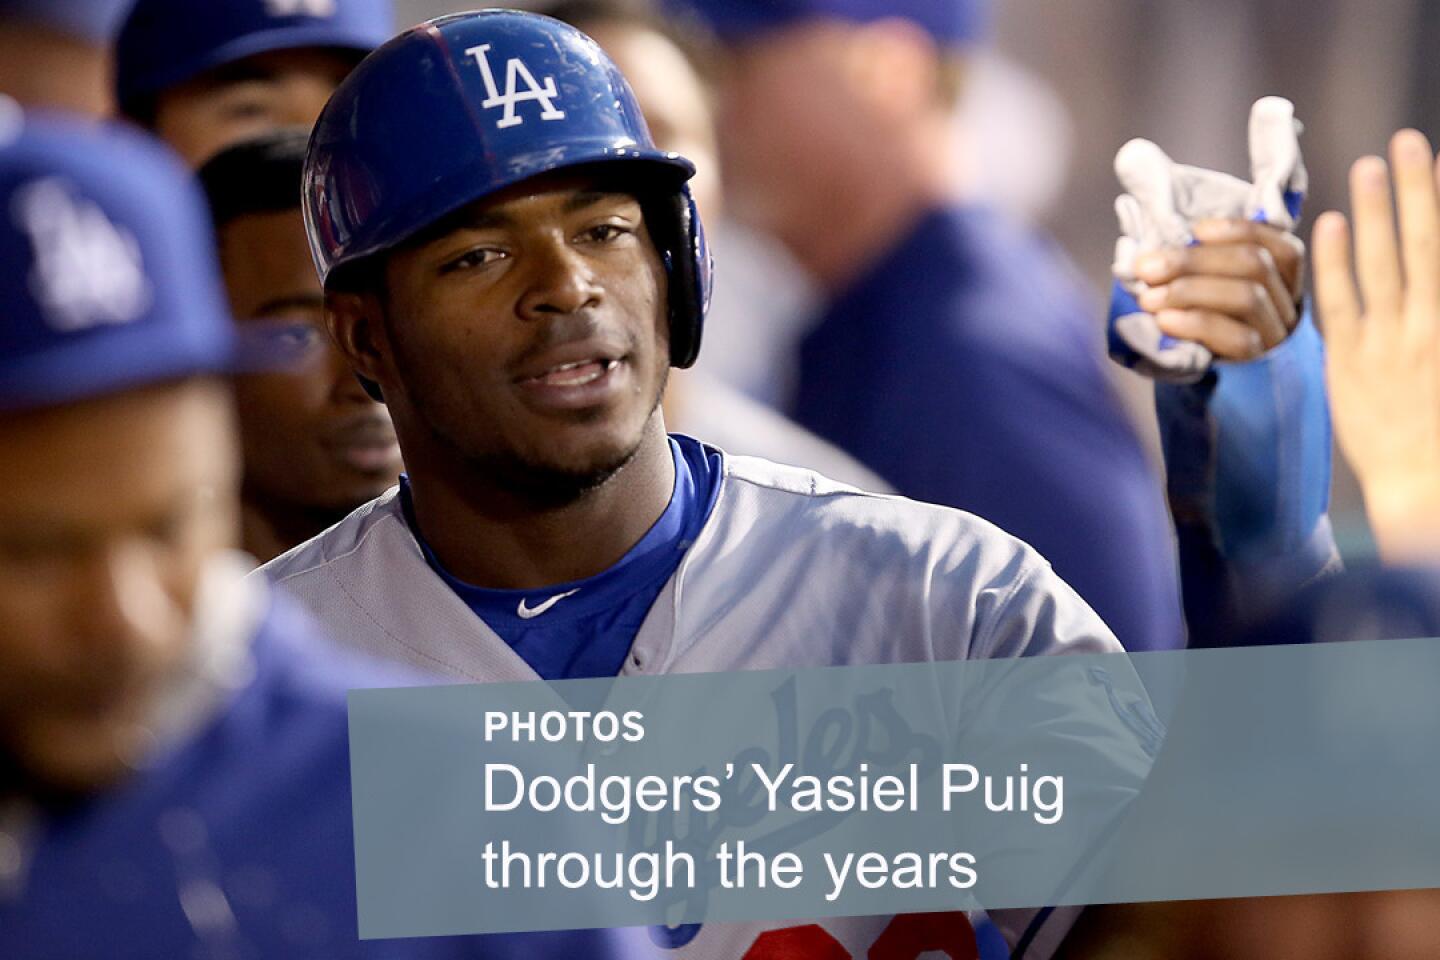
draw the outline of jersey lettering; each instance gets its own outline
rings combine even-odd
[[[559,96],[553,76],[545,76],[543,84],[537,82],[529,68],[521,59],[512,57],[507,60],[505,70],[505,90],[503,94],[499,91],[488,57],[489,43],[465,50],[466,54],[474,59],[481,72],[487,95],[481,105],[483,109],[504,108],[502,118],[496,123],[499,129],[523,124],[523,118],[516,113],[517,104],[527,101],[536,101],[543,107],[539,118],[544,121],[565,119],[565,113],[556,107],[554,101]],[[520,83],[524,84],[523,90],[516,87]]]
[[[152,291],[143,269],[139,245],[133,235],[111,221],[97,204],[75,194],[59,179],[35,180],[15,192],[11,212],[17,226],[29,236],[35,262],[29,280],[31,291],[46,312],[47,323],[55,330],[68,333],[103,325],[121,325],[134,321],[151,305]]]

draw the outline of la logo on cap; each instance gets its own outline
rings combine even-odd
[[[325,18],[333,16],[336,12],[336,0],[265,0],[266,12],[273,17],[306,16]]]
[[[120,325],[135,321],[151,306],[152,290],[144,272],[139,245],[132,233],[113,223],[96,204],[76,194],[61,179],[47,178],[26,183],[12,197],[12,215],[16,224],[29,238],[35,260],[29,279],[30,291],[45,311],[48,324],[57,332],[71,333],[103,325]]]
[[[505,92],[500,94],[488,57],[489,43],[467,49],[464,53],[474,59],[481,72],[487,96],[480,106],[485,109],[504,107],[502,118],[496,124],[497,128],[506,128],[522,124],[524,119],[516,114],[516,106],[523,101],[536,101],[543,107],[540,116],[541,121],[563,120],[566,114],[557,108],[553,102],[558,95],[554,76],[545,76],[543,85],[538,83],[527,65],[520,58],[510,57],[506,63]],[[517,85],[523,81],[525,90],[518,89]]]

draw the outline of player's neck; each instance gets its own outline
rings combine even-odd
[[[111,58],[105,50],[42,28],[16,24],[0,17],[0,92],[27,107],[69,111],[98,117],[111,114],[113,103],[110,90]]]
[[[674,466],[662,415],[653,416],[636,456],[605,483],[562,505],[538,505],[501,491],[467,465],[406,459],[414,516],[425,541],[448,572],[466,583],[490,589],[532,589],[585,579],[609,569],[631,549],[657,521],[669,503],[674,485]]]

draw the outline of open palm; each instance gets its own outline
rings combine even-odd
[[[1316,222],[1313,243],[1316,298],[1327,343],[1327,368],[1333,419],[1340,448],[1357,473],[1382,557],[1389,561],[1440,561],[1440,201],[1437,197],[1437,174],[1430,144],[1420,132],[1406,129],[1390,142],[1400,234],[1397,242],[1389,173],[1381,157],[1364,157],[1352,167],[1351,186],[1354,238],[1343,214],[1327,213]]]

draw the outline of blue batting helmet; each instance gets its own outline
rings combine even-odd
[[[668,271],[672,364],[684,367],[695,361],[710,290],[710,258],[687,183],[695,166],[679,155],[656,148],[626,80],[600,47],[578,30],[545,16],[509,10],[490,10],[443,17],[415,27],[376,50],[338,88],[317,122],[306,163],[303,210],[320,279],[328,284],[337,269],[394,248],[452,212],[537,175],[578,166],[623,166],[667,202],[647,205],[647,219]]]

